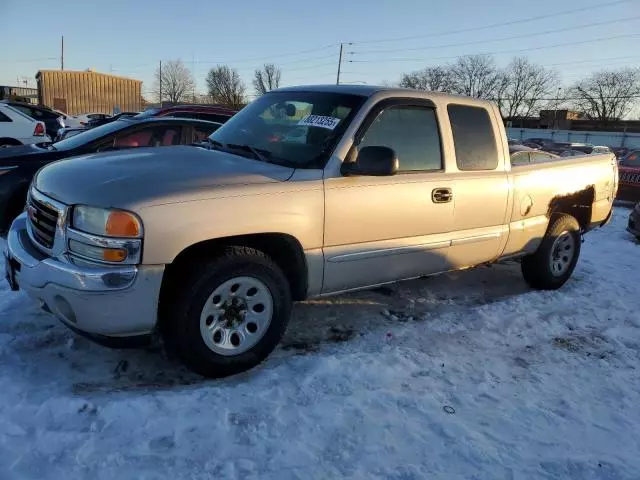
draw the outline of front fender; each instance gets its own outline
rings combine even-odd
[[[304,187],[292,185],[282,191],[252,195],[198,200],[145,207],[139,211],[144,227],[143,264],[170,264],[184,249],[201,242],[219,238],[264,233],[284,233],[297,239],[305,251],[322,247],[324,223],[324,198],[321,181],[305,183]]]

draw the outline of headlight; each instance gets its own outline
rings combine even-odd
[[[140,219],[133,213],[121,210],[105,209],[86,206],[77,206],[73,209],[71,226],[75,229],[95,235],[120,238],[140,238],[142,235],[142,225]]]

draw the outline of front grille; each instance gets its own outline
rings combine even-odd
[[[28,202],[27,209],[29,221],[34,240],[46,248],[50,250],[53,246],[58,218],[59,214],[57,210],[31,197]]]

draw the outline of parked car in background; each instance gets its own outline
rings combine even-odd
[[[51,110],[53,111],[59,115],[62,119],[65,128],[78,128],[82,126],[79,119],[76,117],[72,115],[67,115],[66,113],[53,109]]]
[[[535,138],[529,138],[525,140],[526,142],[535,144],[542,148],[549,147],[550,147],[556,144],[555,143],[552,139],[544,138],[537,138],[533,137]]]
[[[86,128],[82,127],[74,128],[70,128],[67,127],[59,129],[54,141],[57,142],[83,132],[87,130]]]
[[[640,202],[640,150],[633,150],[625,157],[619,161],[619,186],[617,198],[619,200],[636,202]]]
[[[568,281],[578,261],[583,234],[606,224],[611,216],[618,168],[613,154],[584,156],[512,169],[503,152],[508,148],[498,106],[486,101],[437,93],[369,86],[326,85],[279,89],[260,96],[209,137],[209,148],[177,147],[89,155],[47,165],[38,172],[30,187],[27,211],[13,222],[7,240],[6,277],[12,290],[22,289],[68,326],[102,344],[144,343],[156,333],[164,337],[168,350],[199,374],[217,377],[236,374],[259,364],[272,352],[286,331],[293,301],[363,288],[520,257],[523,278],[533,289],[556,290]]]
[[[46,135],[46,129],[45,125],[42,121],[38,121],[9,105],[5,103],[0,102],[0,147],[13,147],[23,145],[47,142],[51,142],[51,138]]]
[[[150,118],[137,121],[124,119],[85,131],[65,140],[48,145],[27,145],[0,151],[0,232],[6,231],[12,221],[23,209],[27,193],[27,189],[36,171],[43,166],[54,161],[79,155],[111,150],[118,150],[139,147],[186,145],[202,142],[221,125],[221,124],[193,119],[159,118]]]
[[[611,149],[607,146],[594,146],[591,150],[590,154],[600,154],[613,153]]]
[[[640,200],[635,206],[635,207],[632,211],[629,216],[627,230],[629,232],[633,235],[640,241]]]
[[[610,147],[612,151],[616,156],[618,158],[622,158],[628,154],[631,149],[627,147]]]
[[[640,167],[640,149],[633,149],[628,151],[628,153],[620,159],[620,163],[628,167],[632,167],[636,166]]]
[[[118,120],[122,118],[133,117],[139,114],[141,112],[122,112],[110,117],[93,119],[89,121],[86,127],[89,128],[94,128],[98,126]]]
[[[233,116],[238,111],[221,106],[196,105],[178,105],[166,107],[149,109],[135,116],[136,119],[154,117],[162,117],[169,116],[181,118],[194,118],[223,124]]]
[[[511,145],[509,148],[510,157],[512,166],[525,165],[533,163],[539,163],[551,160],[551,159],[558,158],[558,156],[547,152],[527,147],[523,145]]]
[[[539,150],[542,148],[541,145],[538,144],[533,142],[528,141],[524,141],[523,143],[522,141],[522,145],[527,147],[531,149]]]
[[[584,156],[586,154],[582,151],[571,149],[567,149],[565,150],[560,150],[558,156],[563,157]],[[558,151],[554,149],[551,149],[548,151],[552,153]]]
[[[85,113],[87,114],[82,114],[75,117],[80,125],[86,127],[90,121],[95,120],[100,120],[105,119],[111,117],[111,115],[100,113]]]
[[[44,122],[46,133],[51,139],[55,138],[59,129],[65,127],[63,117],[57,112],[44,107],[37,106],[32,104],[6,100],[2,101],[2,102],[18,110],[37,121]]]

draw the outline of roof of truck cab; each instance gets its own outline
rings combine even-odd
[[[325,85],[303,85],[288,87],[284,87],[273,91],[276,92],[316,92],[339,93],[358,95],[368,97],[380,92],[390,93],[394,95],[401,96],[409,92],[422,94],[430,98],[459,98],[467,100],[472,100],[476,102],[486,102],[488,101],[455,94],[394,87],[390,87],[370,85],[344,85],[327,84]]]

